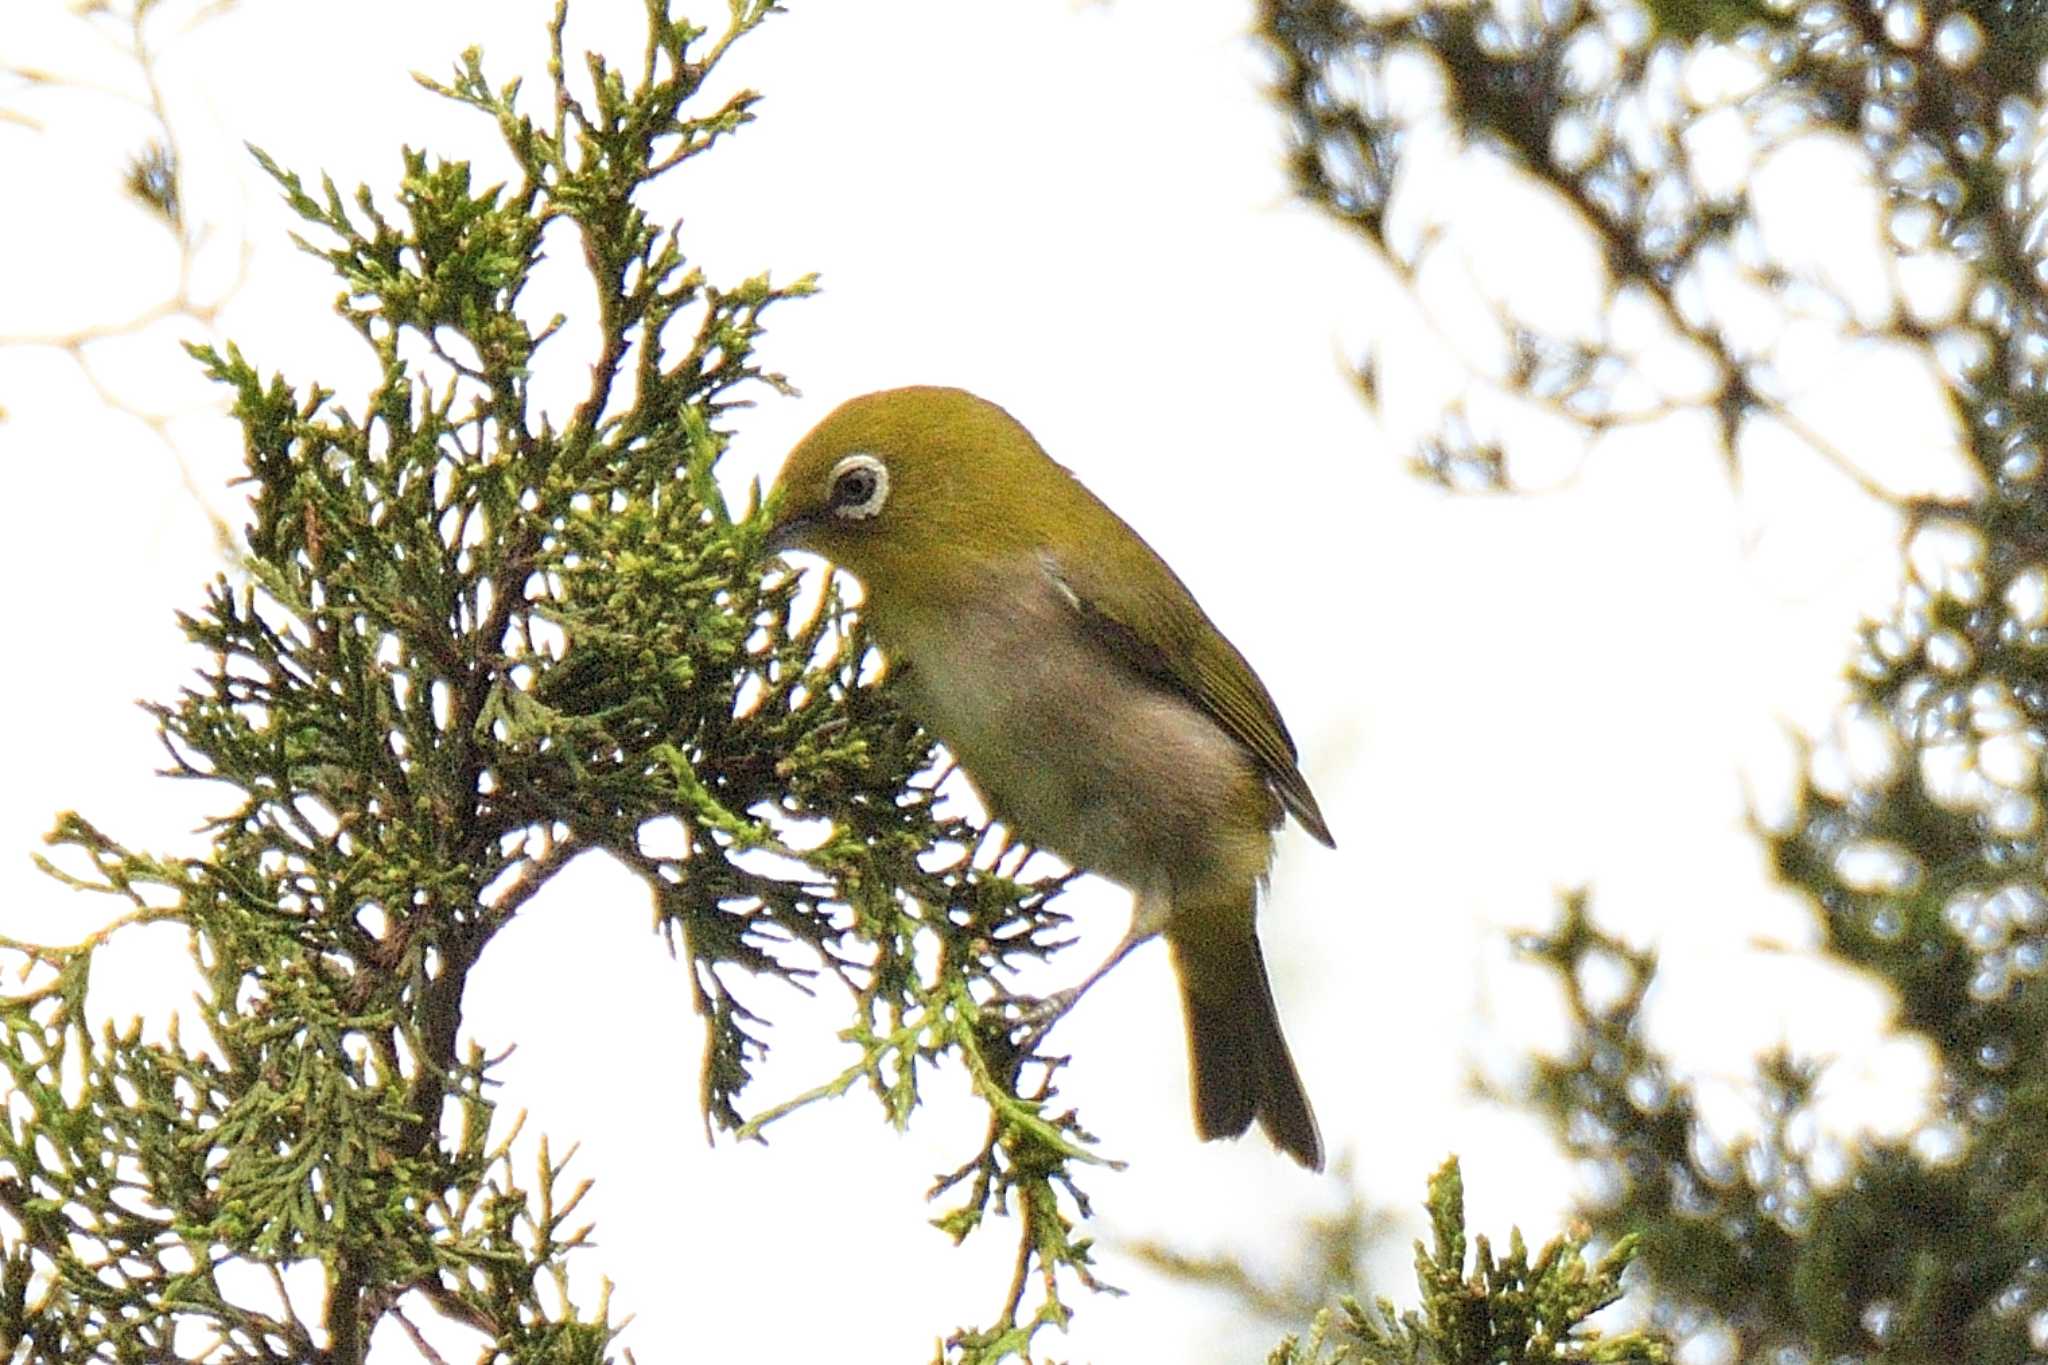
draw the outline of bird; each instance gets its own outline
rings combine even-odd
[[[1299,766],[1299,753],[1266,686],[1161,557],[999,405],[960,388],[915,385],[857,396],[829,413],[789,453],[767,497],[763,552],[809,551],[856,578],[864,589],[860,609],[906,712],[946,748],[992,817],[1023,840],[1133,893],[1131,929],[1106,962],[1057,1003],[1063,1009],[1140,943],[1160,934],[1169,946],[1184,1005],[1195,1128],[1202,1140],[1242,1136],[1255,1120],[1274,1145],[1312,1171],[1325,1162],[1321,1134],[1282,1030],[1255,927],[1258,906],[1285,815],[1329,848],[1335,841]]]

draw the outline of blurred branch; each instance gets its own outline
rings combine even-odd
[[[1713,418],[1731,475],[1751,433],[1780,427],[1902,522],[1899,599],[1843,643],[1850,700],[1826,740],[1810,742],[1786,820],[1756,832],[1781,882],[1812,906],[1821,951],[1887,986],[1936,1073],[1929,1111],[1878,1136],[1823,1127],[1819,1099],[1841,1074],[1837,1061],[1775,1049],[1734,1080],[1750,1129],[1723,1135],[1702,1117],[1697,1084],[1647,1037],[1642,1017],[1659,961],[1597,928],[1581,893],[1531,952],[1560,976],[1574,1027],[1570,1053],[1536,1062],[1531,1092],[1589,1178],[1583,1208],[1605,1237],[1639,1236],[1653,1313],[1707,1358],[1771,1361],[1845,1358],[2017,1365],[2048,1343],[2048,1270],[2039,1235],[2048,1201],[2048,834],[2048,175],[2039,69],[2048,52],[2048,15],[2039,4],[1708,0],[1425,0],[1369,9],[1335,0],[1263,0],[1260,24],[1276,56],[1297,190],[1356,236],[1428,316],[1437,252],[1461,251],[1467,317],[1431,319],[1465,372],[1442,401],[1419,464],[1450,487],[1509,488],[1507,457],[1469,416],[1481,397],[1567,420],[1590,442],[1617,425],[1695,410]],[[1958,482],[1878,479],[1857,443],[1877,444],[1904,404],[1881,390],[1846,395],[1861,421],[1823,422],[1813,396],[1873,347],[1908,350],[1925,364],[1965,466],[1957,493],[1901,491]],[[1537,201],[1566,211],[1601,272],[1582,336],[1552,334],[1521,316],[1514,289],[1549,267],[1511,229],[1482,244],[1480,230]],[[1766,204],[1757,171],[1797,144],[1838,158],[1853,186],[1850,212],[1801,186]],[[1794,251],[1772,241],[1769,209],[1827,221],[1843,238]],[[1693,386],[1652,383],[1652,352],[1698,363]],[[1717,179],[1703,168],[1698,148],[1716,127],[1734,149]],[[1384,396],[1384,351],[1358,366],[1368,397]],[[1911,295],[1908,264],[1953,287]],[[1461,173],[1463,194],[1444,205],[1430,194]],[[1837,255],[1877,276],[1833,273]]]
[[[1354,1288],[1369,1252],[1396,1234],[1400,1223],[1395,1211],[1366,1202],[1351,1158],[1348,1153],[1337,1161],[1332,1173],[1348,1194],[1344,1207],[1330,1214],[1308,1218],[1291,1239],[1300,1252],[1276,1283],[1260,1275],[1234,1254],[1195,1256],[1161,1241],[1146,1240],[1125,1245],[1122,1249],[1157,1272],[1188,1284],[1223,1293],[1249,1313],[1277,1324],[1293,1325],[1311,1321],[1340,1294]]]
[[[192,216],[184,185],[186,150],[158,73],[167,45],[234,9],[239,0],[211,0],[179,7],[175,0],[97,0],[60,7],[45,0],[23,0],[50,10],[50,21],[78,25],[91,33],[105,54],[111,79],[0,64],[0,119],[47,138],[63,137],[66,128],[30,111],[53,91],[81,92],[126,108],[140,116],[144,128],[136,150],[121,173],[130,196],[145,207],[176,246],[177,278],[163,296],[116,319],[52,332],[0,331],[0,346],[48,348],[67,355],[103,407],[125,414],[147,429],[176,461],[187,490],[213,523],[216,541],[225,551],[232,543],[231,530],[213,510],[170,429],[177,415],[146,409],[107,374],[95,353],[100,342],[140,336],[163,322],[178,320],[187,324],[181,342],[209,338],[219,314],[247,282],[254,244],[244,235],[234,246],[234,269],[227,279],[201,287],[198,277],[202,257],[217,241],[224,222]],[[15,268],[50,269],[48,262],[17,262]],[[86,278],[90,272],[80,263],[77,276]]]
[[[1684,132],[1698,115],[1653,64],[1674,59],[1631,24],[1627,4],[1582,12],[1568,5],[1519,14],[1487,4],[1434,3],[1373,15],[1340,0],[1264,0],[1259,23],[1280,65],[1274,93],[1293,131],[1292,166],[1299,193],[1358,234],[1421,306],[1419,320],[1469,366],[1468,383],[1580,427],[1590,438],[1690,411],[1709,412],[1719,426],[1731,476],[1744,429],[1760,419],[1779,423],[1869,497],[1915,519],[1943,501],[1900,493],[1874,478],[1802,413],[1799,395],[1784,389],[1772,350],[1738,338],[1716,313],[1681,302],[1680,284],[1710,258],[1761,290],[1785,296],[1795,279],[1759,254],[1746,198],[1714,199],[1701,188]],[[1507,363],[1497,375],[1471,355],[1423,298],[1425,266],[1436,251],[1463,251],[1472,222],[1418,219],[1419,210],[1397,211],[1393,199],[1429,177],[1410,163],[1424,147],[1433,160],[1500,161],[1498,170],[1554,197],[1595,243],[1607,278],[1602,319],[1611,319],[1622,295],[1653,310],[1674,354],[1689,351],[1711,376],[1696,394],[1661,395],[1611,329],[1593,338],[1547,335],[1475,281]],[[1475,433],[1466,398],[1452,398],[1417,458],[1418,473],[1452,488],[1499,491],[1513,486],[1497,439]],[[1758,159],[1815,129],[1816,121],[1764,117],[1785,85],[1770,85],[1745,108],[1755,126],[1772,125],[1755,152]],[[1396,67],[1425,51],[1445,85],[1435,102]],[[1368,355],[1357,368],[1367,398],[1380,397],[1378,362]],[[1609,74],[1590,84],[1578,72],[1601,64]]]

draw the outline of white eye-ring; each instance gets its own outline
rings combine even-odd
[[[828,504],[833,515],[844,520],[870,519],[882,510],[891,489],[888,469],[881,459],[867,453],[856,453],[842,458],[833,468],[828,479]]]

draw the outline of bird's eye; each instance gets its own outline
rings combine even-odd
[[[880,512],[888,497],[890,485],[887,468],[880,459],[868,454],[854,454],[846,457],[835,465],[829,478],[829,504],[834,515],[840,519],[855,520],[873,517]]]

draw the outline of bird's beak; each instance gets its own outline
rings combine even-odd
[[[812,524],[812,519],[807,517],[796,517],[787,519],[779,519],[769,530],[763,542],[764,554],[780,554],[801,547]]]

